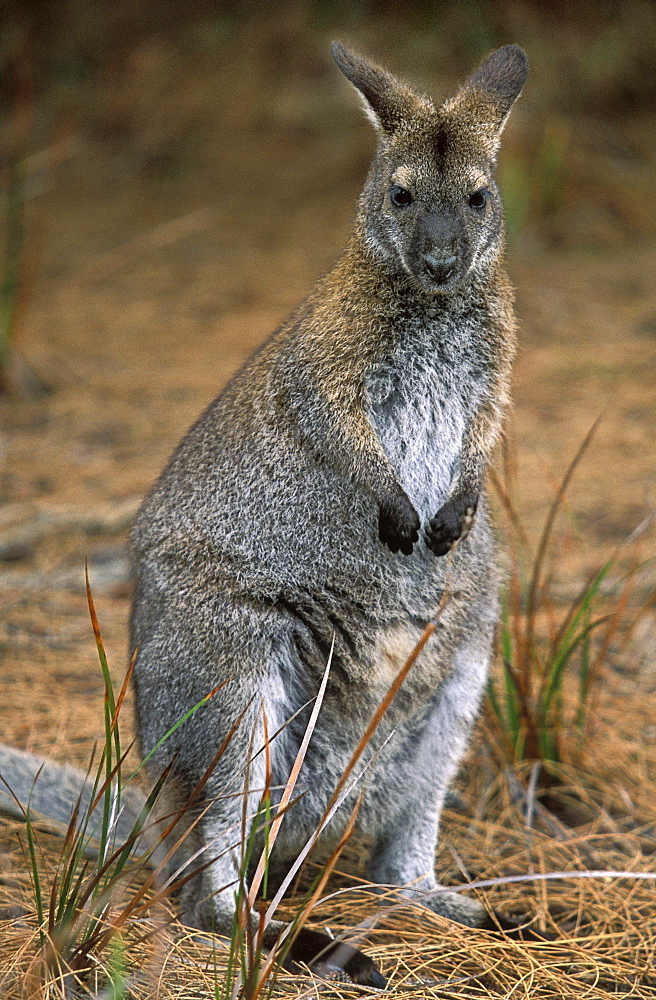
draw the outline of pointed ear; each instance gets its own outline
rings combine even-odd
[[[484,60],[464,86],[485,91],[497,104],[502,121],[505,121],[515,101],[519,96],[526,80],[528,69],[528,59],[522,48],[517,45],[507,45],[496,50]]]
[[[466,82],[453,99],[447,102],[447,108],[455,110],[459,108],[466,109],[472,118],[479,116],[479,122],[493,153],[498,147],[501,134],[514,103],[522,91],[528,73],[528,60],[522,48],[517,45],[508,45],[498,49],[489,55]]]
[[[385,69],[335,41],[332,45],[332,54],[339,68],[361,94],[365,112],[378,131],[391,134],[421,110],[427,110],[433,107],[430,101],[399,81]]]

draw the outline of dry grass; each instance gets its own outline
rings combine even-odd
[[[97,31],[97,47],[80,45],[93,71],[76,92],[67,80],[47,79],[35,92],[35,117],[27,152],[31,158],[63,141],[71,156],[48,158],[28,180],[27,249],[33,281],[17,335],[18,344],[54,392],[36,401],[2,398],[1,542],[13,556],[0,567],[3,592],[0,687],[4,740],[84,764],[97,737],[102,700],[83,593],[83,558],[98,554],[98,567],[125,544],[124,513],[138,502],[184,429],[248,353],[298,300],[341,247],[371,148],[371,137],[328,60],[328,39],[335,34],[445,92],[488,46],[519,40],[532,56],[531,79],[505,141],[507,198],[527,238],[513,262],[524,345],[516,368],[517,427],[522,484],[518,504],[535,528],[552,496],[542,489],[545,465],[559,478],[563,461],[608,398],[612,404],[577,485],[579,547],[563,536],[558,587],[575,593],[590,571],[653,508],[656,296],[653,263],[653,100],[631,107],[629,90],[606,64],[620,54],[625,71],[653,87],[631,47],[636,33],[652,49],[654,36],[637,15],[650,4],[628,3],[553,11],[536,4],[479,5],[495,30],[468,48],[462,38],[463,4],[437,5],[435,24],[387,14],[351,21],[335,7],[324,28],[308,25],[304,5],[237,22],[223,44],[215,45],[220,18],[200,18],[185,32],[167,23],[131,25],[120,52],[104,42],[102,19],[76,18],[75,4],[68,4],[69,30]],[[445,814],[438,867],[446,883],[522,872],[610,868],[654,871],[656,734],[654,619],[618,669],[604,662],[583,749],[570,743],[558,790],[532,797],[530,764],[509,781],[479,739],[462,775],[463,812]],[[647,881],[567,880],[484,889],[480,896],[503,912],[531,913],[560,936],[552,944],[525,944],[466,930],[423,912],[384,913],[365,946],[389,978],[390,990],[411,996],[520,997],[656,996],[650,976],[656,930],[656,889]],[[9,999],[40,995],[35,968],[39,946],[18,825],[0,820],[0,993]],[[126,941],[130,993],[139,998],[214,995],[213,953],[175,924],[140,944],[135,926]],[[107,575],[99,600],[104,631],[116,664],[123,662],[128,586]],[[550,137],[562,146],[556,166],[566,183],[558,204],[538,204],[536,157]],[[324,903],[315,916],[335,928],[352,926],[372,913],[372,902],[353,892]],[[280,996],[314,996],[318,989],[308,978],[281,976],[276,987]],[[61,842],[41,836],[44,857],[54,866]],[[619,47],[602,46],[626,14]],[[567,137],[555,135],[558,114],[566,116]],[[332,995],[363,992],[332,984]],[[3,151],[12,152],[11,133],[4,132]],[[60,45],[67,59],[79,49]]]
[[[361,881],[364,854],[356,845],[347,849],[342,872],[334,875],[324,898],[312,915],[312,922],[336,932],[354,927],[367,952],[387,975],[389,992],[405,996],[466,998],[656,996],[656,975],[653,970],[656,943],[656,886],[651,879],[565,877],[551,881],[539,880],[540,873],[610,870],[656,874],[656,803],[652,792],[656,759],[651,726],[656,710],[656,696],[636,677],[607,678],[608,700],[602,698],[596,715],[594,754],[581,753],[579,767],[560,765],[551,776],[558,784],[532,783],[531,764],[500,774],[481,740],[469,758],[465,770],[462,809],[445,813],[437,868],[448,885],[527,874],[538,878],[528,883],[503,883],[478,890],[480,900],[501,913],[529,916],[554,939],[537,943],[515,942],[502,935],[469,930],[410,905],[382,910]],[[148,916],[127,926],[122,940],[124,992],[107,992],[107,957],[79,977],[82,988],[95,994],[150,998],[205,997],[221,991],[228,959],[226,943],[198,939],[174,920],[167,903]],[[7,1000],[75,994],[73,981],[62,979],[43,986],[38,932],[25,858],[19,843],[25,827],[3,819],[0,823],[0,856],[3,872],[0,894],[0,989]],[[274,996],[302,998],[325,992],[334,997],[362,995],[364,988],[282,973],[275,985]],[[43,866],[54,869],[62,847],[58,837],[39,835]],[[300,894],[284,901],[281,916],[290,920],[304,899]]]
[[[366,950],[387,974],[391,993],[425,997],[539,997],[656,996],[656,979],[651,970],[656,942],[656,894],[653,882],[612,879],[563,880],[525,885],[502,885],[483,891],[479,897],[503,912],[538,914],[539,924],[556,935],[555,940],[542,943],[513,942],[501,935],[470,931],[414,907],[376,912],[375,903],[360,889],[342,890],[319,906],[312,919],[335,930],[376,921],[367,935]],[[473,877],[492,877],[519,872],[580,871],[594,866],[656,873],[656,812],[647,788],[630,809],[620,794],[611,802],[611,792],[600,776],[597,787],[580,785],[581,775],[571,775],[570,791],[590,806],[590,821],[574,829],[562,828],[561,840],[528,826],[500,780],[496,783],[483,820],[448,814],[441,854]],[[124,938],[130,995],[144,998],[212,995],[225,972],[228,951],[220,945],[212,949],[176,923],[164,928],[163,916],[132,925]],[[49,992],[38,987],[38,933],[17,844],[18,825],[3,821],[0,832],[6,873],[1,897],[4,920],[0,928],[1,986],[7,999],[59,994],[56,982]],[[311,996],[324,989],[316,980],[283,974],[278,981],[274,995],[294,997]],[[93,990],[104,981],[105,971],[97,966],[84,977],[85,987]],[[331,984],[330,996],[362,994],[362,988]],[[44,855],[54,866],[59,844],[45,840]],[[294,899],[286,901],[283,916],[294,914]],[[143,937],[158,927],[156,934],[144,942]]]
[[[500,768],[494,740],[477,741],[464,769],[462,808],[445,814],[437,867],[446,885],[488,882],[473,889],[491,911],[529,918],[548,938],[538,943],[516,942],[503,935],[465,929],[410,904],[381,907],[362,879],[364,852],[351,844],[319,903],[311,909],[310,920],[362,945],[387,976],[390,993],[428,997],[590,996],[656,996],[656,976],[651,972],[656,942],[656,806],[652,792],[656,753],[653,743],[656,694],[637,670],[613,670],[610,654],[604,674],[595,675],[595,696],[585,741],[572,747],[568,764],[526,762]],[[39,931],[24,826],[4,819],[0,823],[0,987],[7,1000],[98,995],[116,1000],[125,997],[225,996],[229,951],[227,942],[195,936],[177,922],[166,898],[107,931],[108,948],[90,951],[73,971],[57,963]],[[360,987],[283,974],[261,994],[300,998],[327,991],[334,996],[361,994]],[[63,841],[52,834],[39,832],[36,846],[45,893],[60,863]],[[112,882],[112,912],[131,912],[130,901],[146,880],[145,873]],[[306,897],[302,892],[282,903],[282,919],[307,919]],[[98,650],[109,685],[105,653],[93,607],[89,602]],[[414,661],[410,657],[378,710],[380,715]],[[624,872],[624,877],[600,877],[599,872]],[[311,866],[301,890],[316,873]],[[106,740],[113,742],[113,729],[106,726]],[[480,729],[489,731],[489,720],[483,719]],[[423,640],[430,641],[430,625]]]

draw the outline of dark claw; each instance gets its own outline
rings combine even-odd
[[[386,980],[371,959],[361,951],[346,943],[334,940],[323,933],[303,928],[295,939],[284,965],[291,971],[298,971],[298,962],[312,968],[316,963],[317,971],[340,978],[347,977],[352,983],[383,989],[386,985]]]
[[[346,948],[352,953],[343,966],[345,972],[353,982],[361,985],[385,988],[387,981],[370,958],[360,951],[347,945],[340,944],[336,950],[336,958],[342,948]],[[328,961],[330,962],[330,955]]]
[[[453,543],[450,541],[446,542],[440,541],[439,536],[431,534],[427,528],[426,535],[426,542],[429,549],[437,556],[442,556],[447,554]]]
[[[527,925],[525,921],[515,918],[506,916],[495,911],[493,916],[489,916],[487,921],[483,928],[487,930],[498,931],[500,930],[507,936],[517,940],[530,941],[545,941],[554,940],[553,936]]]
[[[394,554],[400,550],[404,555],[411,555],[414,547],[419,537],[420,522],[417,512],[408,498],[405,494],[401,494],[395,501],[381,505],[379,513],[379,538]]]
[[[381,989],[385,989],[387,985],[387,981],[383,975],[378,970],[374,965],[371,971],[368,984],[364,984]]]
[[[448,500],[430,520],[425,532],[426,544],[436,556],[444,556],[459,539],[466,537],[473,523],[477,507],[478,497],[470,493],[465,494],[457,494]]]

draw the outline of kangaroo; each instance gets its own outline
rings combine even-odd
[[[202,817],[181,848],[188,858],[220,856],[186,885],[179,900],[184,920],[194,926],[230,932],[238,860],[229,849],[241,832],[245,761],[251,756],[248,813],[254,814],[265,780],[263,714],[269,724],[272,785],[281,788],[288,776],[334,642],[327,691],[298,781],[302,794],[284,818],[272,860],[283,871],[320,821],[332,791],[381,699],[449,588],[440,623],[384,716],[363,757],[370,769],[321,835],[325,849],[337,844],[360,791],[357,830],[373,840],[368,876],[374,884],[398,886],[397,894],[471,927],[512,928],[512,920],[491,917],[481,903],[455,892],[437,892],[434,862],[442,806],[477,715],[498,616],[499,573],[483,478],[509,401],[509,381],[516,339],[512,292],[503,267],[504,235],[502,208],[494,171],[502,130],[526,79],[528,60],[520,47],[507,45],[489,55],[455,95],[439,105],[341,43],[333,43],[333,59],[358,92],[376,133],[376,148],[345,252],[299,307],[242,367],[181,441],[138,513],[130,538],[135,585],[131,624],[137,718],[142,752],[148,755],[186,711],[222,682],[226,684],[155,752],[148,763],[154,776],[175,756],[168,797],[172,810],[180,807],[197,785],[226,734],[240,720],[197,805]],[[353,948],[344,967],[353,980],[381,986],[385,981],[372,962]],[[309,931],[296,952],[311,958],[329,939]]]

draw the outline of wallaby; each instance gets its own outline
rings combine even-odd
[[[299,307],[244,365],[183,439],[137,515],[131,537],[135,587],[131,629],[138,730],[145,755],[186,711],[223,680],[226,684],[151,757],[150,770],[155,775],[175,756],[169,795],[171,808],[180,808],[202,777],[218,746],[241,715],[241,721],[203,791],[197,812],[207,809],[182,848],[189,858],[205,846],[196,863],[220,856],[184,889],[180,903],[185,923],[230,932],[238,858],[226,848],[240,838],[244,771],[250,753],[250,814],[254,814],[265,780],[263,714],[271,735],[272,785],[284,786],[334,641],[328,688],[299,780],[302,793],[283,821],[272,859],[283,870],[312,833],[364,728],[449,587],[450,595],[437,628],[381,722],[364,755],[371,768],[321,836],[325,848],[337,843],[359,792],[358,830],[374,840],[368,878],[472,928],[499,926],[480,903],[455,892],[435,893],[434,861],[443,799],[464,751],[481,699],[498,613],[497,557],[483,481],[508,402],[515,329],[511,289],[503,267],[504,228],[494,169],[502,130],[527,75],[527,57],[518,45],[503,46],[487,58],[454,96],[439,106],[364,57],[335,42],[332,56],[359,92],[378,143],[345,252]],[[356,951],[345,968],[355,981],[384,984],[373,963]],[[298,955],[326,940],[317,935],[300,941]]]

